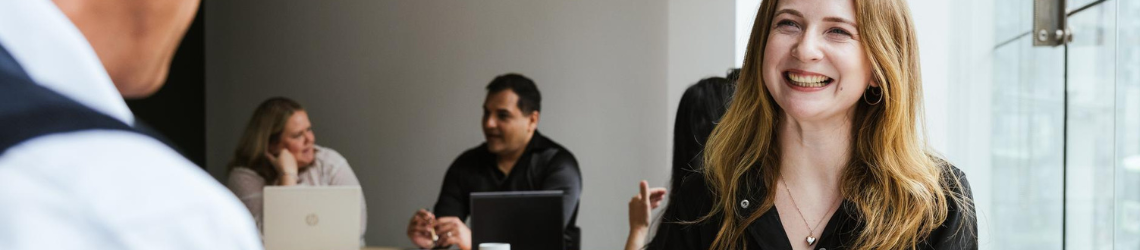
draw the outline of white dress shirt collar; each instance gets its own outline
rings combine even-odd
[[[117,90],[92,47],[78,29],[51,0],[0,0],[0,45],[5,48],[35,82],[74,100],[90,108],[133,126],[134,118],[121,95]]]

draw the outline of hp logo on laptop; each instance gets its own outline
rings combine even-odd
[[[315,226],[319,223],[319,219],[317,215],[311,213],[305,217],[305,221],[308,226]]]

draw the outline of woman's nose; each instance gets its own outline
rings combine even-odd
[[[805,34],[801,40],[792,48],[792,56],[798,59],[803,62],[812,62],[819,61],[822,57],[822,53],[819,48],[818,45],[813,36]]]

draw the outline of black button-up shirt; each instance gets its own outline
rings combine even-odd
[[[684,179],[675,200],[670,201],[657,232],[646,249],[709,249],[720,228],[723,214],[718,214],[705,221],[694,224],[682,224],[681,221],[695,221],[708,213],[714,201],[713,196],[707,185],[703,174],[693,174]],[[950,202],[950,207],[946,220],[922,242],[918,244],[919,249],[977,249],[976,218],[963,212],[954,202]],[[858,207],[849,200],[844,200],[838,211],[831,217],[813,248],[819,250],[849,249],[857,239],[861,230]],[[773,206],[754,222],[746,227],[743,241],[748,249],[791,249],[793,243],[789,241],[786,233],[783,228],[777,209]],[[762,187],[749,189],[744,187],[734,203],[741,219],[757,210],[766,194],[766,186],[758,185]],[[953,166],[948,166],[961,181],[963,188],[950,191],[972,198],[968,183],[963,173]],[[794,244],[806,244],[806,241],[798,241]],[[749,177],[755,181],[763,181],[758,178]]]
[[[565,148],[535,131],[523,154],[515,164],[508,175],[498,169],[497,156],[488,151],[486,143],[465,152],[456,159],[447,171],[440,194],[434,209],[436,217],[456,216],[464,220],[470,213],[470,193],[475,192],[554,190],[563,190],[563,216],[565,245],[567,249],[579,249],[580,233],[576,223],[576,219],[582,186],[582,179],[576,158]]]

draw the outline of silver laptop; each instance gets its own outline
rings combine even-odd
[[[359,250],[361,230],[361,188],[357,186],[326,186],[322,187],[304,186],[265,186],[263,193],[263,228],[265,249],[271,250]]]

